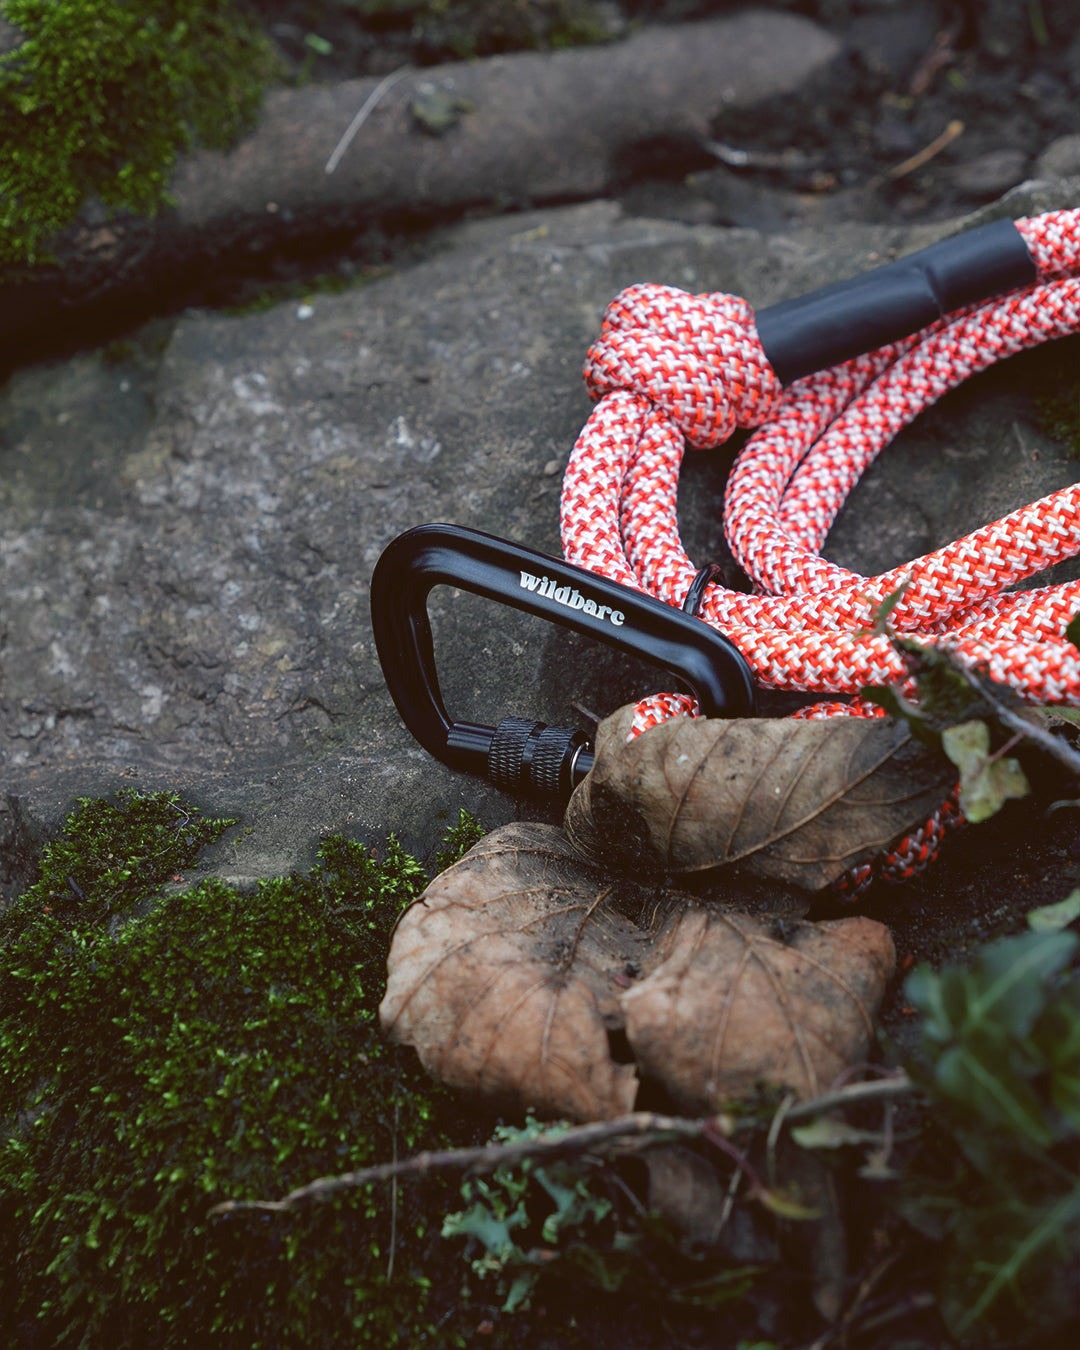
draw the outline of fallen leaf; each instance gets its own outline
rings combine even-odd
[[[402,918],[394,935],[381,1017],[388,1036],[415,1047],[426,1069],[445,1084],[549,1117],[583,1120],[608,1119],[633,1109],[641,1075],[653,1080],[686,1111],[712,1114],[728,1101],[754,1095],[763,1084],[809,1095],[829,1085],[842,1070],[866,1057],[878,1003],[892,968],[892,944],[885,927],[865,918],[820,923],[721,911],[685,894],[602,872],[579,857],[565,834],[552,826],[518,824],[496,830],[435,881]]]
[[[728,1101],[750,1097],[763,1085],[788,1089],[805,1098],[827,1089],[846,1067],[865,1060],[874,1035],[874,1017],[895,964],[892,940],[885,926],[863,916],[813,923],[718,912],[690,902],[670,915],[655,937],[656,960],[648,975],[620,998],[628,1038],[642,1075],[661,1082],[680,1108],[690,1114],[714,1114]]]
[[[833,718],[824,720],[762,719],[729,720],[675,718],[627,741],[633,711],[628,706],[602,722],[598,731],[595,766],[570,799],[565,818],[566,831],[585,858],[609,868],[684,875],[729,866],[817,891],[929,818],[955,785],[956,771],[942,756],[913,740],[905,724],[883,719]]]
[[[494,831],[436,880],[399,921],[390,951],[388,987],[379,1014],[389,1037],[415,1047],[427,1071],[449,1086],[510,1102],[544,1116],[582,1121],[610,1118],[632,1109],[639,1082],[634,1064],[613,1059],[608,1034],[622,1028],[618,980],[632,982],[649,947],[649,931],[618,912],[619,886],[577,857],[561,829],[537,824],[516,824]]]
[[[836,1324],[849,1286],[847,1234],[837,1177],[821,1158],[785,1139],[778,1151],[777,1168],[804,1205],[816,1213],[815,1219],[785,1225],[782,1234],[782,1246],[786,1258],[793,1268],[807,1273],[815,1306],[826,1324]]]
[[[736,1211],[742,1221],[746,1211],[736,1210],[730,1180],[723,1177],[709,1158],[683,1145],[667,1144],[649,1149],[641,1155],[648,1177],[648,1210],[663,1219],[686,1243],[699,1252],[719,1247],[728,1225]],[[739,1223],[743,1231],[736,1235],[743,1245],[734,1259],[745,1262],[775,1259],[775,1252],[767,1246],[761,1250],[764,1240],[760,1230],[751,1224]],[[751,1240],[758,1245],[750,1247],[750,1256],[745,1251]]]

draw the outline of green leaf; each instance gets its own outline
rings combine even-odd
[[[489,1254],[500,1260],[505,1260],[516,1246],[510,1230],[526,1227],[528,1221],[521,1206],[506,1218],[498,1218],[484,1202],[478,1200],[470,1209],[445,1215],[442,1229],[442,1237],[475,1237],[482,1243]]]
[[[1038,933],[1061,931],[1080,917],[1080,888],[1075,888],[1069,895],[1059,902],[1028,911],[1026,918],[1029,928]]]
[[[1019,762],[1011,758],[995,758],[990,751],[990,727],[979,719],[946,728],[941,734],[942,750],[960,771],[960,805],[968,819],[975,823],[986,820],[1000,810],[1006,800],[1023,797],[1030,793],[1030,788]]]
[[[1080,1137],[1080,977],[1075,977],[1051,1001],[1033,1029],[1030,1039],[1050,1075],[1049,1089],[1051,1104],[1061,1117],[1060,1133]]]
[[[762,1189],[757,1196],[762,1205],[772,1213],[783,1219],[799,1221],[817,1219],[821,1217],[821,1210],[803,1204],[776,1190]]]
[[[903,598],[911,583],[911,578],[909,575],[898,588],[885,597],[876,612],[872,628],[873,634],[880,634],[889,632],[889,619],[892,613]]]
[[[836,1116],[819,1116],[807,1125],[793,1126],[790,1131],[792,1138],[802,1147],[808,1149],[835,1149],[869,1143],[880,1144],[882,1138],[878,1132],[861,1129]]]
[[[1052,1200],[1030,1204],[1020,1195],[992,1204],[976,1204],[958,1211],[947,1245],[941,1307],[950,1332],[958,1339],[984,1345],[998,1341],[1028,1344],[1066,1327],[1075,1316],[1076,1251],[1080,1236],[1080,1182]]]
[[[535,1269],[527,1269],[517,1274],[511,1284],[507,1298],[502,1307],[502,1311],[511,1313],[519,1309],[528,1309],[532,1295],[539,1277],[539,1271]]]
[[[1049,1147],[1054,1141],[1053,1134],[1046,1124],[1042,1106],[1037,1096],[1009,1062],[1008,1047],[1000,1044],[993,1047],[984,1036],[977,1052],[967,1047],[950,1047],[940,1058],[935,1069],[935,1082],[942,1093],[961,1105],[990,1129],[1002,1129],[1039,1148]]]
[[[1075,647],[1080,648],[1080,613],[1076,613],[1071,620],[1065,629],[1065,637]]]
[[[861,687],[860,697],[882,708],[891,717],[906,722],[913,737],[932,749],[941,750],[940,732],[935,728],[930,718],[918,707],[909,701],[892,686],[868,686]]]
[[[985,949],[973,966],[971,973],[979,988],[972,1010],[973,1017],[981,1019],[992,1017],[1003,1022],[1015,1035],[1026,1035],[1046,1002],[1047,994],[1046,982],[1070,964],[1080,942],[1076,935],[1070,932],[1026,934],[997,942]]]

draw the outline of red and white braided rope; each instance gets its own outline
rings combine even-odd
[[[782,388],[759,343],[751,307],[727,295],[692,295],[659,284],[634,285],[613,300],[585,364],[585,380],[597,404],[574,448],[564,478],[561,508],[562,542],[567,559],[677,606],[681,605],[697,571],[681,545],[676,512],[678,478],[685,446],[715,447],[738,427],[757,428],[732,467],[723,519],[730,548],[757,588],[752,596],[710,585],[698,614],[737,643],[763,687],[853,695],[863,686],[903,679],[905,670],[888,637],[871,631],[879,604],[906,583],[905,593],[890,615],[891,627],[924,642],[946,642],[961,660],[976,664],[1032,702],[1080,704],[1080,655],[1063,630],[1080,605],[1080,581],[1015,593],[1006,589],[1080,550],[1080,484],[1065,488],[933,552],[875,578],[866,578],[825,561],[818,553],[838,512],[860,475],[898,432],[949,389],[1002,358],[1080,328],[1080,209],[1015,222],[1038,269],[1035,284],[952,314],[913,336]],[[691,701],[672,695],[669,702],[643,705],[639,728],[693,707]]]

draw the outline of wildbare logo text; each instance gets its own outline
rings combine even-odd
[[[520,587],[568,608],[609,622],[615,626],[620,626],[626,621],[623,613],[606,605],[599,605],[593,600],[583,596],[577,589],[568,585],[557,586],[555,581],[545,576],[540,578],[521,571]]]

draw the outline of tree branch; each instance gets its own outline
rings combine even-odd
[[[425,1176],[435,1172],[460,1170],[489,1171],[499,1166],[512,1166],[529,1159],[551,1159],[583,1153],[592,1148],[621,1139],[647,1136],[658,1141],[665,1136],[680,1138],[700,1138],[705,1132],[707,1121],[642,1112],[625,1115],[609,1121],[590,1123],[507,1144],[493,1143],[471,1148],[421,1152],[401,1161],[375,1165],[352,1172],[318,1179],[292,1191],[278,1201],[225,1201],[209,1210],[209,1217],[217,1217],[245,1210],[276,1212],[288,1210],[305,1201],[326,1198],[342,1190],[403,1176]]]
[[[379,1164],[335,1176],[322,1177],[292,1191],[279,1200],[223,1201],[207,1212],[212,1219],[246,1211],[284,1213],[305,1202],[325,1199],[346,1189],[408,1176],[420,1177],[443,1171],[490,1171],[500,1166],[514,1166],[530,1159],[548,1160],[578,1155],[597,1148],[629,1140],[659,1143],[669,1139],[706,1139],[715,1143],[718,1129],[714,1119],[678,1117],[638,1111],[610,1120],[552,1130],[536,1138],[506,1143],[491,1143],[476,1147],[422,1152],[404,1160]],[[849,1085],[819,1097],[795,1104],[786,1112],[785,1123],[864,1101],[886,1099],[912,1091],[915,1085],[905,1074],[886,1079]]]

